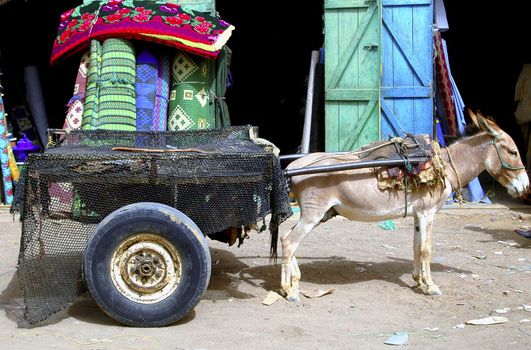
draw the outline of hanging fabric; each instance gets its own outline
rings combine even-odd
[[[445,31],[449,29],[449,25],[448,22],[444,2],[443,0],[435,0],[434,5],[434,12],[435,22],[436,28],[440,31]]]
[[[69,130],[81,129],[82,125],[84,106],[86,95],[88,70],[90,62],[90,51],[82,55],[77,73],[73,92],[73,96],[67,104],[68,108],[64,124],[62,129]],[[53,183],[49,185],[50,210],[54,211],[67,213],[71,212],[71,208],[73,203],[73,187],[71,183]]]
[[[441,47],[444,60],[444,68],[447,69],[443,73],[447,78],[450,84],[448,91],[450,91],[452,95],[451,102],[453,109],[446,108],[447,100],[444,101],[445,113],[450,110],[455,112],[455,128],[458,136],[465,136],[466,119],[465,121],[464,110],[465,105],[451,72],[448,52],[446,42],[444,39],[440,38],[440,49]],[[478,177],[475,177],[466,187],[466,200],[469,202],[476,202],[491,203],[490,200],[483,190]],[[447,120],[447,126],[451,125],[451,121]],[[445,93],[444,92],[441,88],[441,93]]]
[[[0,164],[2,175],[4,194],[4,203],[10,205],[13,201],[13,187],[11,171],[9,165],[9,154],[8,149],[9,143],[7,126],[5,118],[5,113],[3,99],[0,94]]]
[[[465,105],[456,83],[451,72],[448,52],[447,47],[446,40],[442,39],[442,44],[443,50],[446,60],[446,66],[451,85],[453,96],[453,100],[455,105],[456,117],[456,125],[458,133],[461,136],[465,135],[466,122],[464,112]]]
[[[225,96],[227,88],[228,77],[232,55],[232,52],[226,45],[222,50],[222,51],[217,60],[217,74],[215,88],[216,93],[215,100],[215,119],[216,117],[215,126],[217,128],[223,128],[231,126],[228,106],[225,100]]]
[[[445,134],[449,136],[457,136],[456,114],[453,93],[450,79],[447,67],[444,51],[442,44],[441,35],[439,31],[434,31],[434,43],[436,52],[435,57],[437,81],[445,113],[446,121],[443,125],[447,125],[448,130],[444,130]]]
[[[81,61],[78,70],[74,87],[73,96],[67,104],[68,108],[64,124],[63,129],[67,130],[80,129],[82,124],[83,108],[86,95],[87,77],[90,59],[90,52],[86,52],[81,58]]]
[[[442,97],[440,89],[439,90],[438,85],[435,89],[435,98],[436,116],[439,120],[441,131],[444,135],[447,130],[449,129],[446,116],[445,113],[444,103]]]
[[[10,143],[9,142],[7,147],[8,151],[9,167],[10,168],[12,180],[14,185],[19,181],[20,175],[20,171],[18,168],[12,147]],[[5,120],[7,126],[7,119],[6,121]]]

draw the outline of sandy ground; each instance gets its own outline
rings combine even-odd
[[[301,288],[308,292],[333,289],[333,293],[319,298],[305,298],[298,304],[280,300],[270,306],[263,305],[262,301],[268,292],[279,288],[280,266],[272,264],[268,260],[269,238],[267,233],[255,234],[238,249],[211,240],[212,277],[208,291],[189,316],[170,327],[141,329],[121,326],[101,312],[89,296],[84,296],[46,325],[30,329],[18,328],[17,319],[21,313],[21,296],[15,276],[21,224],[12,218],[6,209],[0,212],[0,246],[3,256],[0,273],[0,349],[328,349],[390,349],[398,347],[383,344],[394,332],[408,332],[409,344],[397,348],[420,349],[531,349],[531,321],[531,312],[522,309],[523,305],[531,305],[531,242],[515,234],[514,229],[524,225],[531,225],[531,206],[468,205],[463,209],[445,208],[438,214],[435,225],[432,267],[434,279],[443,292],[442,296],[432,297],[419,294],[412,289],[412,219],[395,220],[396,230],[385,230],[376,223],[358,223],[335,218],[314,230],[304,241],[297,253],[302,273]],[[492,315],[507,317],[508,323],[493,325],[455,327],[469,320],[483,318]],[[285,231],[295,223],[296,215],[282,225]],[[510,308],[506,314],[495,314],[494,309]]]

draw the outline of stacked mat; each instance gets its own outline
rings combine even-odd
[[[64,129],[142,131],[167,131],[221,128],[231,126],[224,96],[227,87],[231,52],[225,45],[235,27],[220,18],[212,3],[204,6],[194,2],[183,2],[179,0],[84,0],[82,4],[62,14],[51,57],[52,64],[81,51],[89,51],[80,64],[73,97],[69,102]]]
[[[138,55],[136,65],[136,127],[138,131],[166,131],[167,127],[167,114],[169,90],[170,72],[170,63],[169,58],[166,54],[154,55],[149,50],[144,50]]]
[[[136,60],[134,48],[131,42],[117,38],[105,39],[102,44],[94,39],[91,44],[90,62],[82,124],[82,130],[92,130],[96,129],[132,131],[136,130],[136,94],[135,90],[136,74]]]
[[[215,113],[214,96],[213,92],[215,79],[215,62],[207,59],[180,51],[175,55],[172,65],[172,83],[170,94],[168,117],[168,131],[174,131],[200,129],[211,129],[215,127]]]
[[[76,81],[74,96],[70,102],[64,129],[73,129],[94,130],[98,129],[128,131],[175,131],[222,128],[230,126],[227,106],[224,100],[231,51],[225,48],[217,61],[179,51],[175,52],[170,65],[170,56],[166,50],[142,46],[137,57],[132,42],[117,38],[110,38],[101,43],[96,40],[92,40],[90,54],[82,58]]]
[[[62,14],[52,52],[51,63],[54,63],[75,53],[87,49],[92,39],[102,41],[108,38],[119,38],[132,40],[149,41],[205,57],[216,58],[231,35],[234,27],[220,18],[217,13],[198,12],[187,6],[182,6],[171,1],[111,0],[95,0],[86,2]]]

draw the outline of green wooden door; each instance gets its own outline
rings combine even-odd
[[[380,136],[380,104],[381,60],[381,0],[325,0],[325,48],[326,52],[325,75],[325,147],[327,152],[354,150],[371,141],[378,140]]]

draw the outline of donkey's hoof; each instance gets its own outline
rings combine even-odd
[[[299,294],[293,293],[291,293],[287,295],[286,299],[291,302],[298,303],[301,301],[300,298]]]
[[[424,284],[420,282],[415,286],[413,288],[416,290],[421,293],[426,294],[427,294],[427,290],[429,288]]]
[[[426,292],[426,294],[433,296],[438,296],[442,295],[442,293],[439,288],[439,287],[435,285],[430,285],[432,286],[429,286]]]

